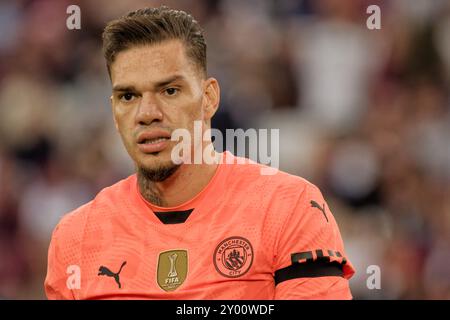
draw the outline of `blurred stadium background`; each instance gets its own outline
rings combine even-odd
[[[322,189],[339,223],[349,257],[358,270],[351,283],[355,299],[450,299],[450,293],[450,1],[429,0],[266,0],[165,1],[71,0],[0,1],[0,297],[12,299],[44,299],[43,284],[46,271],[47,248],[52,230],[63,214],[90,200],[101,189],[132,173],[133,168],[114,129],[109,105],[110,85],[101,52],[101,33],[106,21],[140,7],[164,4],[191,12],[205,28],[209,49],[209,74],[218,78],[222,87],[222,102],[213,125],[218,128],[280,128],[280,169],[306,177]],[[368,30],[366,8],[373,3],[381,7],[382,30]],[[68,30],[66,9],[71,3],[81,7],[81,30]],[[366,285],[368,265],[381,267],[381,290],[369,290]]]

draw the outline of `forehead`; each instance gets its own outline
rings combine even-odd
[[[111,76],[113,84],[117,82],[134,83],[144,80],[147,82],[157,82],[162,78],[166,78],[172,75],[181,75],[188,79],[197,76],[196,69],[186,54],[185,45],[179,40],[167,40],[160,43],[138,46],[134,46],[117,54],[114,61],[111,66]]]

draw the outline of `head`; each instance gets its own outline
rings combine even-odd
[[[114,122],[128,153],[135,163],[138,170],[152,181],[163,181],[176,171],[179,166],[174,164],[171,159],[171,152],[177,142],[170,140],[172,132],[177,129],[187,129],[193,138],[194,121],[202,121],[204,131],[210,128],[212,117],[218,108],[220,91],[216,78],[207,78],[206,59],[206,45],[202,30],[197,22],[187,13],[163,7],[137,10],[107,24],[103,34],[103,50],[113,89],[111,100]]]

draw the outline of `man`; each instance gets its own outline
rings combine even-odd
[[[190,164],[187,160],[191,154],[182,151],[182,161],[174,161],[173,152],[178,142],[170,140],[177,129],[184,129],[194,136],[194,123],[200,121],[205,134],[210,127],[211,119],[218,108],[220,91],[217,80],[206,76],[206,46],[202,31],[196,21],[184,12],[162,7],[138,10],[108,24],[103,35],[104,52],[113,88],[111,100],[115,125],[129,154],[136,166],[137,173],[100,192],[95,199],[65,216],[54,230],[49,250],[48,271],[44,287],[49,299],[119,299],[123,298],[146,299],[351,299],[348,280],[355,271],[346,257],[337,224],[318,189],[303,179],[280,171],[273,175],[261,175],[264,166],[256,163],[236,164],[239,159],[228,152],[216,153],[211,147],[211,139],[189,143],[193,150],[200,147],[211,150],[211,158],[221,160]]]

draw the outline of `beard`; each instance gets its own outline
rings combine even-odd
[[[174,164],[173,161],[165,164],[161,164],[154,168],[148,168],[141,166],[137,167],[137,175],[138,183],[141,195],[148,201],[153,204],[158,206],[162,206],[166,205],[165,201],[162,195],[154,183],[161,182],[167,179],[175,173],[181,165]]]
[[[182,164],[175,164],[171,161],[170,163],[162,165],[156,168],[152,168],[152,169],[142,167],[138,167],[138,176],[141,180],[145,180],[153,182],[161,182],[165,180],[174,174],[178,169],[181,165]]]

